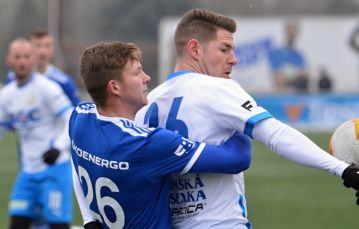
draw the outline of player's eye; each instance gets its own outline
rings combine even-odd
[[[226,53],[228,50],[228,48],[220,48],[220,51],[224,53]]]
[[[143,71],[142,67],[139,67],[136,72],[135,74],[138,75],[142,73]]]

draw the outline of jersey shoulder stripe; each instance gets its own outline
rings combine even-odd
[[[272,118],[273,117],[269,112],[265,111],[265,112],[260,113],[256,115],[255,115],[248,119],[245,125],[244,133],[248,136],[252,138],[252,135],[253,129],[256,123],[258,123],[258,122],[268,118]]]
[[[182,175],[188,173],[188,172],[193,166],[201,154],[203,150],[206,145],[205,143],[201,143],[199,147],[198,147],[196,151],[188,163],[185,167],[180,173]]]
[[[145,137],[151,132],[155,129],[151,128],[144,128],[135,126],[133,122],[129,120],[121,119],[117,119],[119,120],[114,120],[113,123],[117,126],[121,128],[121,130],[133,136],[140,136]]]
[[[82,103],[75,108],[75,110],[78,114],[87,115],[92,115],[96,116],[96,118],[102,121],[112,122],[114,124],[119,127],[122,131],[127,133],[133,136],[137,136],[148,137],[146,136],[156,128],[148,128],[140,127],[136,126],[132,120],[125,119],[123,118],[111,117],[107,117],[100,115],[97,111],[96,105],[92,103]]]

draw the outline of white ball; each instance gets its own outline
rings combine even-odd
[[[340,125],[334,132],[331,137],[329,145],[329,152],[335,157],[350,164],[353,163],[359,164],[359,118],[357,119],[353,119],[345,122]]]

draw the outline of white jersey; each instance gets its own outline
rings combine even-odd
[[[68,111],[72,106],[70,102],[57,84],[37,73],[33,73],[29,81],[22,85],[18,85],[15,80],[6,85],[0,92],[0,140],[4,129],[4,125],[11,122],[11,126],[16,130],[18,136],[20,156],[20,165],[22,170],[29,173],[40,172],[47,168],[47,164],[43,162],[42,156],[55,142],[60,132],[62,123],[59,123],[58,119],[63,113]],[[70,159],[69,151],[69,147],[63,147],[60,155],[55,163],[61,163]]]
[[[266,110],[256,104],[252,97],[247,94],[238,83],[232,80],[212,77],[191,72],[178,72],[170,75],[168,80],[149,93],[149,104],[138,112],[135,119],[137,123],[147,126],[158,126],[173,130],[193,140],[214,144],[218,144],[228,139],[236,129],[250,136],[254,125],[261,120],[272,117]],[[247,216],[243,173],[234,175],[206,173],[201,174],[173,175],[170,196],[170,201],[174,228],[251,228]]]

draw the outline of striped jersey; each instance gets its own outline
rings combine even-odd
[[[76,107],[70,119],[69,131],[73,163],[83,191],[91,215],[102,224],[103,228],[171,228],[171,220],[168,197],[170,177],[171,172],[181,173],[188,172],[201,154],[206,144],[189,141],[173,132],[160,128],[145,128],[137,127],[132,120],[115,117],[106,117],[99,114],[95,105],[91,103],[83,103]]]

